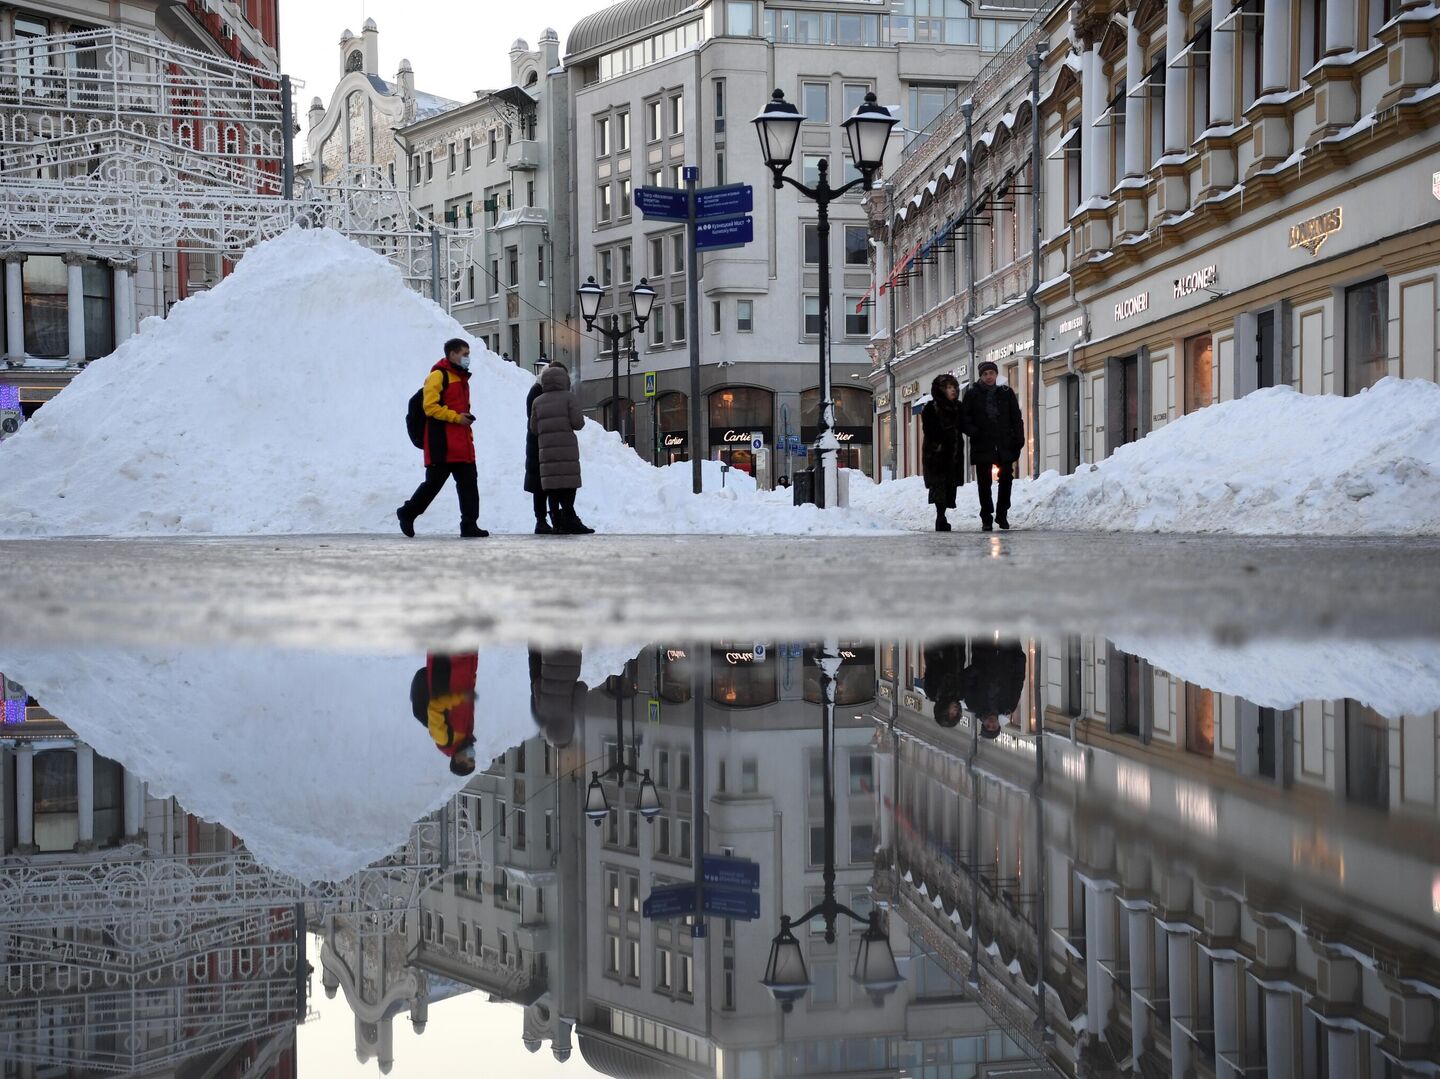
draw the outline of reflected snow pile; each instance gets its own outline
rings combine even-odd
[[[396,532],[394,511],[421,479],[421,454],[407,441],[403,421],[404,407],[449,338],[468,335],[442,309],[408,289],[391,263],[328,230],[295,230],[252,249],[218,287],[177,304],[167,319],[151,319],[112,355],[93,364],[5,444],[0,457],[0,535],[278,534]],[[762,502],[731,474],[723,493],[694,497],[686,469],[656,470],[593,421],[580,433],[585,483],[578,502],[582,517],[604,532],[810,533],[866,531],[884,527],[880,521]],[[479,347],[473,353],[472,393],[483,525],[497,532],[531,532],[531,498],[522,488],[526,418],[524,400],[534,376]],[[454,534],[459,517],[448,488],[416,526],[420,532]],[[717,465],[705,488],[720,488]]]
[[[1389,378],[1356,396],[1302,395],[1288,388],[1267,389],[1192,413],[1066,477],[1050,471],[1035,481],[1016,482],[1011,520],[1018,528],[1174,532],[1221,532],[1258,535],[1440,535],[1440,384]],[[878,486],[851,479],[852,507],[916,530],[933,527],[933,515],[918,477]],[[961,490],[952,519],[957,529],[979,529],[974,483]]]
[[[1243,699],[1261,707],[1287,711],[1305,701],[1353,700],[1389,718],[1423,715],[1440,709],[1440,644],[1433,640],[1368,641],[1358,640],[1305,642],[1260,640],[1229,646],[1199,637],[1157,637],[1138,638],[1112,637],[1114,647],[1143,659],[1159,670],[1206,689]]]
[[[143,653],[113,651],[9,654],[0,659],[0,667],[88,744],[146,780],[154,796],[173,796],[195,816],[221,823],[242,838],[258,862],[303,881],[340,880],[385,856],[405,842],[413,823],[448,800],[464,785],[412,712],[410,684],[426,655],[354,656],[275,650],[239,651],[181,650]],[[476,769],[484,769],[494,757],[538,732],[531,713],[529,657],[524,647],[489,650],[479,656],[475,715]],[[593,686],[620,669],[636,650],[613,649],[587,656],[580,677]]]

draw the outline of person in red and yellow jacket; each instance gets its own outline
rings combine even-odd
[[[475,712],[475,693],[479,655],[472,653],[453,655],[428,654],[425,672],[425,723],[432,739],[441,753],[450,758],[450,771],[457,775],[471,775],[476,767],[474,734]]]
[[[484,538],[490,534],[478,525],[479,499],[474,438],[471,428],[476,418],[470,410],[470,347],[464,340],[457,338],[444,343],[445,356],[433,366],[424,383],[422,399],[427,420],[423,440],[425,478],[408,501],[395,511],[401,530],[408,537],[414,537],[414,522],[429,506],[450,476],[454,478],[461,512],[460,535],[467,538]]]

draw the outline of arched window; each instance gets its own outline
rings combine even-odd
[[[875,700],[877,684],[874,647],[855,644],[842,644],[839,651],[842,661],[836,680],[836,703],[845,707]],[[820,653],[814,647],[807,647],[804,652],[803,687],[804,698],[808,703],[820,704],[824,703],[824,687],[822,673],[819,666]]]
[[[773,395],[770,391],[751,387],[726,387],[712,391],[709,397],[709,421],[712,428],[736,429],[744,427],[758,427],[767,429],[773,425]]]
[[[346,57],[345,68],[345,73],[358,72],[363,70],[364,62],[362,52],[358,49],[350,52]]]
[[[779,699],[777,670],[772,650],[768,649],[758,655],[753,642],[722,644],[713,647],[711,665],[711,698],[714,703],[730,708],[753,708],[773,703]]]
[[[836,427],[849,427],[870,426],[873,414],[873,399],[870,392],[853,387],[836,386],[832,388]],[[801,427],[818,427],[820,405],[819,388],[802,391],[801,398]]]

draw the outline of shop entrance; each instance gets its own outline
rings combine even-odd
[[[1107,393],[1107,455],[1120,446],[1139,439],[1140,415],[1139,356],[1133,355],[1110,359],[1107,363],[1106,381]]]
[[[1063,473],[1068,475],[1074,472],[1081,462],[1081,390],[1080,377],[1076,375],[1064,375],[1062,381],[1064,400],[1065,435],[1062,465]]]
[[[1256,346],[1257,388],[1268,388],[1279,384],[1278,357],[1275,336],[1275,317],[1273,311],[1262,311],[1256,317]]]

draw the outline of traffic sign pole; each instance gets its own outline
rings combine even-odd
[[[692,485],[694,494],[701,494],[703,486],[701,454],[702,450],[701,423],[702,417],[699,350],[698,269],[698,254],[696,233],[697,211],[696,193],[699,175],[698,166],[686,166],[684,170],[687,201],[687,315],[689,342],[690,388],[690,451],[692,463]],[[703,819],[697,816],[695,820],[698,827]]]

